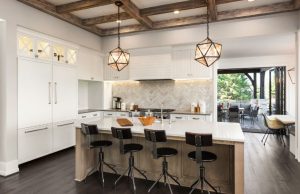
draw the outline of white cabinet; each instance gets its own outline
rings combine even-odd
[[[76,68],[72,66],[59,64],[54,64],[53,67],[53,122],[57,122],[67,120],[76,119],[77,117],[78,105],[78,85]]]
[[[77,50],[73,48],[71,48],[63,44],[58,43],[54,42],[53,45],[53,62],[58,63],[64,64],[68,64],[72,65],[76,64],[77,60]]]
[[[212,67],[207,67],[199,63],[194,60],[194,50],[185,48],[187,49],[180,49],[178,50],[174,49],[172,53],[172,72],[173,76],[171,76],[175,79],[211,79],[212,77]]]
[[[53,85],[52,80],[52,64],[47,62],[42,62],[37,60],[25,58],[19,58],[18,61],[18,128],[22,128],[39,125],[52,122],[52,89]]]
[[[195,120],[206,121],[206,115],[189,115],[188,118],[188,120]]]
[[[19,164],[50,154],[52,150],[52,124],[48,124],[50,125],[42,125],[29,128],[19,129],[18,132],[18,156]]]
[[[204,115],[188,114],[171,114],[170,116],[171,120],[192,120],[207,121],[212,121],[212,119],[211,115]]]
[[[172,67],[171,54],[157,54],[153,55],[133,56],[132,56],[130,60],[130,79],[133,80],[138,80],[157,79],[171,79],[172,77],[171,69]]]
[[[171,120],[187,120],[188,119],[187,115],[179,114],[171,114],[170,116]]]
[[[17,45],[18,51],[18,56],[20,56],[30,58],[34,58],[43,60],[52,61],[52,46],[50,41],[45,39],[35,37],[24,33],[18,32],[17,43],[19,44]]]
[[[101,81],[103,81],[103,57],[97,52],[93,50],[83,47],[81,47],[78,56],[78,78],[82,80]]]
[[[66,121],[55,123],[53,125],[53,137],[52,152],[54,152],[70,147],[75,145],[75,131],[74,120],[69,120],[71,121]]]
[[[104,73],[104,80],[107,81],[116,81],[129,80],[129,69],[131,65],[131,61],[128,66],[123,69],[122,71],[118,71],[110,67],[107,63],[107,59],[103,60],[105,61],[103,65]]]
[[[115,111],[104,111],[103,113],[103,117],[115,117],[120,118],[125,117],[129,117],[129,112]]]

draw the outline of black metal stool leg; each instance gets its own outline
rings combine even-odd
[[[199,178],[196,183],[196,185],[194,182],[192,189],[189,193],[190,194],[192,194],[196,189],[198,185],[201,181]]]
[[[141,175],[146,179],[144,180],[148,180],[145,174],[140,170],[134,166],[132,167]]]
[[[116,174],[118,174],[116,170],[115,170],[113,166],[103,161],[104,166],[105,165],[110,169]]]
[[[167,181],[167,184],[171,194],[173,194],[173,192],[171,188],[170,182],[168,176],[166,177]]]
[[[148,191],[149,194],[151,191],[155,186],[156,184],[157,186],[157,184],[160,180],[162,178],[163,174],[161,174],[157,180],[156,180],[154,184],[153,182],[153,184]]]
[[[218,194],[218,192],[206,179],[205,177],[204,179],[205,183],[212,189],[213,189],[216,194]]]
[[[132,168],[131,173],[131,177],[133,185],[133,190],[136,191],[136,188],[134,175],[134,171]]]
[[[119,176],[119,177],[115,182],[114,184],[116,185],[123,176],[124,178],[124,175],[128,172],[129,174],[130,168],[131,167],[128,167],[123,174]]]
[[[167,172],[168,177],[169,177],[179,186],[181,186],[179,182],[174,178],[175,177],[171,175]]]

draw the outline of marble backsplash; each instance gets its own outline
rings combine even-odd
[[[190,107],[192,102],[204,101],[206,105],[206,112],[212,112],[213,108],[213,84],[212,80],[157,80],[153,81],[149,81],[127,82],[117,82],[113,83],[112,91],[113,96],[117,96],[122,98],[122,102],[127,103],[128,108],[130,103],[136,103],[139,107],[148,108],[160,108],[160,104],[163,103],[164,108],[169,108],[178,110],[183,111],[190,111]]]

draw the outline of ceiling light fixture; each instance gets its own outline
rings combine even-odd
[[[112,67],[114,69],[118,71],[120,71],[126,67],[129,63],[130,54],[122,49],[121,50],[120,43],[120,20],[120,7],[124,4],[120,1],[116,1],[114,5],[118,6],[118,21],[117,19],[118,27],[118,47],[109,52],[108,65]]]
[[[196,45],[195,53],[195,57],[194,59],[198,62],[208,67],[214,64],[220,58],[222,49],[222,45],[218,43],[212,41],[209,37],[209,19],[208,4],[208,0],[207,3],[207,38],[201,42]]]
[[[248,0],[248,2],[254,2],[256,0]]]
[[[181,12],[178,10],[174,10],[173,14],[174,13],[175,14],[179,14]]]

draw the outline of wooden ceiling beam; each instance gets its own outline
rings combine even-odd
[[[140,12],[140,9],[130,0],[118,0],[120,1],[124,4],[121,6],[124,11],[128,13],[131,17],[135,19],[141,24],[148,28],[152,28],[153,22],[146,16],[142,16]],[[114,2],[115,2],[115,0],[111,0]]]
[[[169,4],[152,7],[141,9],[141,15],[146,16],[156,15],[159,14],[168,13],[172,12],[176,10],[185,10],[198,8],[205,7],[206,5],[206,1],[204,0],[187,0],[189,1],[180,2]]]
[[[295,8],[296,9],[300,9],[300,0],[293,0]]]
[[[151,30],[156,30],[168,28],[183,26],[193,25],[198,24],[202,24],[206,23],[206,15],[200,15],[196,16],[193,16],[181,18],[167,20],[156,22],[153,23],[153,26]],[[146,31],[151,29],[145,27],[141,25],[131,25],[129,26],[125,26],[120,28],[120,33],[128,33]],[[102,36],[106,36],[113,35],[117,34],[118,30],[117,28],[113,28],[111,29],[103,29],[102,32]]]
[[[70,3],[57,6],[56,7],[57,12],[60,13],[70,13],[70,12],[82,10],[91,8],[100,6],[104,6],[107,5],[112,4],[111,0],[79,0],[81,1],[77,1]]]
[[[110,15],[100,16],[98,17],[85,19],[84,18],[82,22],[84,26],[85,25],[89,26],[93,25],[105,23],[114,22],[117,20],[118,16],[118,14],[112,14]],[[129,14],[125,12],[121,12],[120,15],[120,20],[125,20],[133,18],[129,15]]]
[[[209,15],[211,21],[213,22],[217,20],[217,11],[216,0],[207,0],[207,4]]]
[[[58,13],[57,14],[55,5],[52,4],[44,0],[17,0],[29,6],[37,9],[41,11],[51,15],[62,20],[72,24],[88,31],[95,34],[100,35],[102,34],[101,29],[98,28],[94,26],[86,26],[82,25],[82,20],[78,17],[74,15],[69,13],[61,14]]]
[[[252,17],[271,14],[286,12],[290,11],[294,11],[295,9],[294,3],[290,2],[286,2],[282,3],[278,3],[270,5],[266,5],[257,7],[246,8],[220,12],[218,13],[218,17],[216,21],[222,21],[227,20],[238,19],[248,17]],[[175,27],[185,26],[198,24],[202,24],[206,23],[206,15],[197,15],[199,16],[194,16],[169,20],[156,22],[153,23],[153,29],[161,29]],[[120,33],[130,33],[143,31],[150,30],[140,25],[129,26],[121,27]],[[117,34],[117,28],[110,29],[102,29],[102,36],[107,36]]]
[[[286,12],[295,10],[294,6],[292,2],[285,2],[281,3],[278,3],[274,4],[248,8],[232,10],[219,12],[218,15],[218,21],[228,20],[249,17],[259,16],[272,14]]]

